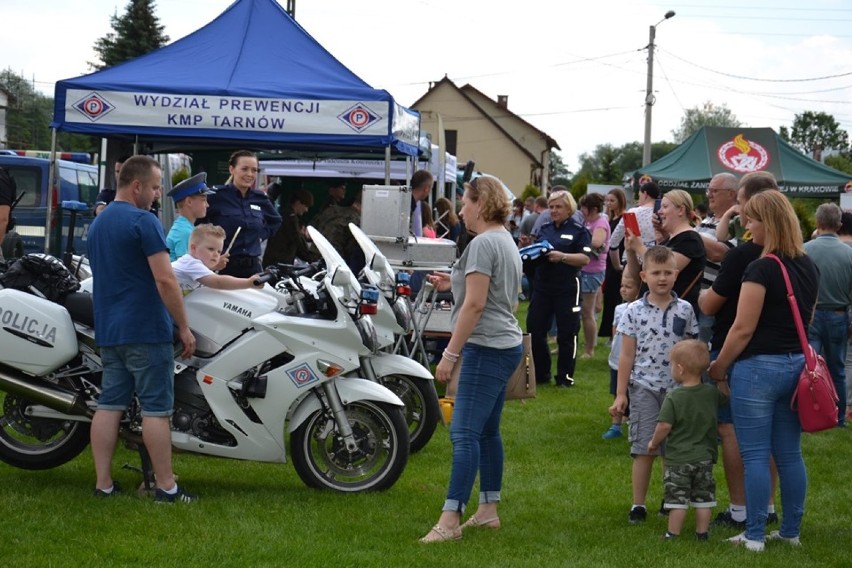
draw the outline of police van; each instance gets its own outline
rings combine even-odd
[[[85,253],[85,237],[92,221],[95,199],[99,191],[98,167],[89,163],[91,159],[88,153],[57,153],[57,174],[58,182],[53,195],[54,222],[49,235],[49,253],[61,258],[66,247],[70,214],[60,207],[61,201],[76,201],[86,203],[87,209],[77,213],[74,235],[74,250],[78,253]],[[4,151],[0,155],[0,166],[5,167],[15,180],[20,199],[12,214],[15,219],[15,231],[21,238],[24,253],[45,252],[45,240],[50,161],[45,157],[32,157],[33,151]],[[47,153],[37,153],[37,155],[50,155]]]

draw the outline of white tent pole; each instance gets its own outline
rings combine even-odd
[[[390,185],[390,167],[391,153],[391,149],[390,145],[385,148],[385,185]]]

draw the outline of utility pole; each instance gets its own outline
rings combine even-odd
[[[651,162],[651,138],[652,108],[655,102],[655,97],[653,93],[653,63],[655,43],[655,37],[656,27],[662,22],[675,16],[675,12],[670,9],[657,24],[650,26],[649,33],[648,55],[647,78],[645,104],[645,123],[644,140],[642,164],[643,167]]]

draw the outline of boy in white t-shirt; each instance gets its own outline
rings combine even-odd
[[[254,281],[257,275],[245,278],[217,274],[212,270],[219,262],[225,239],[225,232],[222,227],[211,224],[202,224],[195,227],[191,234],[189,242],[189,252],[172,263],[172,268],[184,295],[203,285],[211,288],[227,290],[246,289],[254,287],[263,287],[262,283],[255,286]]]

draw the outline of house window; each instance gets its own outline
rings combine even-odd
[[[445,130],[446,151],[453,155],[457,155],[457,141],[458,135],[457,130]]]

